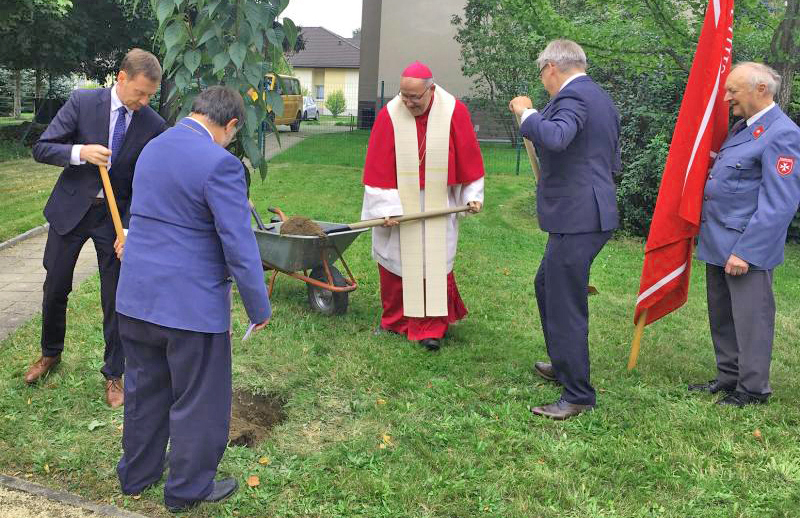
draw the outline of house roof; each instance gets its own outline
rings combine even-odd
[[[305,44],[305,49],[293,55],[288,58],[289,64],[293,67],[322,68],[359,68],[360,60],[360,47],[351,40],[334,33],[323,27],[302,27],[302,34]]]

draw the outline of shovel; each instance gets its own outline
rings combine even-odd
[[[429,211],[401,216],[391,219],[395,221],[402,222],[424,219],[468,211],[471,208],[467,205],[442,209],[437,209]],[[325,234],[330,234],[366,228],[370,228],[380,226],[384,224],[386,220],[383,218],[377,218],[373,219],[365,220],[350,224],[345,224],[329,228],[324,230]]]

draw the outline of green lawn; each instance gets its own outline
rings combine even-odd
[[[533,375],[531,365],[546,356],[531,284],[547,237],[536,228],[530,175],[496,174],[487,177],[486,211],[463,221],[456,275],[470,316],[453,328],[441,352],[432,354],[398,337],[373,337],[380,312],[377,271],[369,255],[369,234],[362,236],[344,253],[360,284],[345,316],[328,318],[309,311],[303,284],[281,276],[272,299],[274,314],[269,330],[239,342],[248,322],[237,298],[234,319],[234,386],[285,398],[288,417],[258,448],[228,447],[219,474],[237,477],[242,487],[250,474],[261,478],[258,488],[243,488],[224,504],[202,506],[184,516],[383,517],[795,517],[800,509],[800,416],[797,342],[800,338],[800,247],[789,246],[786,263],[774,274],[778,313],[771,381],[775,393],[768,406],[737,409],[715,407],[712,397],[686,394],[686,383],[714,378],[714,359],[707,326],[702,269],[696,265],[689,303],[676,313],[647,328],[638,370],[625,372],[643,249],[641,242],[614,239],[595,260],[591,282],[601,293],[590,299],[592,379],[599,393],[596,411],[562,423],[531,416],[528,406],[555,401],[560,390]],[[161,505],[163,485],[145,492],[138,501],[120,494],[114,468],[120,454],[122,410],[110,411],[101,401],[102,330],[97,278],[84,283],[70,299],[66,352],[61,366],[37,387],[25,387],[21,376],[38,351],[40,319],[36,317],[0,345],[0,472],[75,492],[87,498],[155,516],[169,516]],[[286,160],[293,148],[272,162],[267,180],[252,184],[253,199],[261,210],[274,204],[288,213],[333,221],[357,221],[361,204],[360,167]],[[345,161],[345,148],[364,144],[363,139],[324,155],[334,164]]]
[[[365,130],[355,130],[350,132],[332,133],[316,135],[305,139],[297,145],[287,149],[270,160],[271,164],[289,163],[298,164],[315,164],[345,166],[355,168],[363,168],[369,137],[369,132]],[[506,143],[485,142],[480,144],[487,174],[504,173],[516,173],[517,149]],[[523,148],[520,155],[520,174],[528,177],[532,175],[526,152]]]
[[[31,121],[33,118],[33,112],[23,112],[20,119],[12,117],[0,117],[0,126],[7,125],[14,125],[18,124],[23,121]]]
[[[0,243],[30,229],[46,223],[42,212],[46,201],[60,172],[60,168],[37,163],[28,158],[0,161]],[[30,150],[22,147],[27,152],[29,157]]]

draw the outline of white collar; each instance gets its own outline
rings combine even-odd
[[[191,119],[191,120],[199,125],[204,129],[205,129],[213,141],[214,140],[213,135],[209,129],[201,122],[197,119],[194,118],[190,116],[187,117]]]
[[[775,106],[775,102],[773,102],[762,110],[752,116],[748,118],[746,123],[748,127],[754,123],[765,114]]]
[[[567,79],[565,81],[561,86],[559,90],[559,92],[564,89],[567,85],[575,79],[579,77],[584,76],[587,74],[582,72],[581,73],[577,73],[571,76]]]
[[[115,83],[111,89],[111,112],[117,111],[123,104],[119,98],[117,94],[116,89],[118,83]],[[128,115],[132,115],[133,111],[126,106],[125,108]]]

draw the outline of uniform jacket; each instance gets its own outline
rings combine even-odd
[[[108,145],[111,98],[110,88],[87,90],[75,90],[66,103],[58,112],[33,148],[33,156],[35,161],[65,167],[56,183],[44,210],[45,217],[58,234],[63,235],[71,231],[80,221],[89,209],[92,200],[102,188],[98,167],[92,164],[70,165],[72,146],[78,144],[93,144]],[[134,111],[121,148],[113,163],[110,178],[116,200],[123,222],[127,224],[134,167],[140,152],[147,142],[165,130],[165,121],[147,105],[138,111]]]
[[[540,228],[551,233],[578,233],[613,230],[619,225],[613,174],[621,169],[619,139],[619,115],[612,101],[605,91],[587,76],[581,76],[568,83],[542,110],[527,117],[521,127],[522,134],[534,143],[541,165],[541,178],[537,190],[537,210]]]
[[[709,173],[705,188],[697,255],[699,260],[723,267],[731,254],[743,259],[755,269],[772,269],[782,262],[787,231],[800,202],[800,129],[776,105],[751,125],[728,137],[722,146]]]
[[[249,318],[254,323],[261,323],[271,314],[258,247],[251,226],[244,171],[240,161],[214,141],[202,125],[189,118],[185,118],[144,147],[136,166],[130,226],[123,257],[116,301],[117,312],[127,316],[167,327],[207,333],[227,332],[230,327],[230,304],[231,274],[235,280]]]

